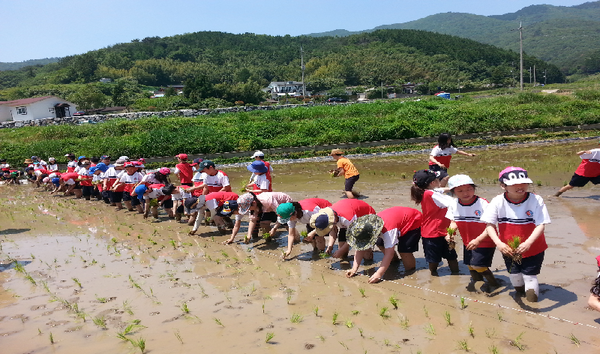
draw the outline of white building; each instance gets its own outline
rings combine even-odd
[[[263,90],[271,95],[275,99],[278,97],[289,95],[290,96],[303,96],[303,87],[302,82],[290,81],[284,82],[271,82],[267,88]],[[307,91],[307,97],[309,94]]]
[[[0,101],[0,122],[9,121],[19,121],[34,120],[50,118],[54,118],[71,117],[76,111],[76,105],[72,103],[55,96],[45,96],[9,101]]]

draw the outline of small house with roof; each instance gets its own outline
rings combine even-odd
[[[72,117],[76,110],[76,105],[58,97],[54,96],[39,97],[16,100],[8,101],[0,101],[0,122],[11,121],[23,121],[54,118]]]
[[[303,96],[303,87],[302,82],[292,81],[287,81],[283,82],[271,82],[267,88],[262,91],[271,94],[272,99],[276,99],[277,97],[289,95],[290,96]]]

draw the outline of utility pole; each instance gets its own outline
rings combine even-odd
[[[381,82],[381,91],[382,99],[384,99],[384,93],[383,86],[383,82]]]
[[[529,74],[530,84],[532,83],[532,69],[530,66],[529,70]]]
[[[547,80],[546,69],[544,69],[544,85],[546,85]]]
[[[533,74],[533,78],[534,86],[537,86],[536,75],[536,67],[534,64]]]
[[[520,38],[520,89],[522,92],[523,88],[523,46],[522,41],[523,37],[522,36],[522,31],[523,29],[521,21],[520,24],[519,28]]]
[[[303,99],[307,98],[306,97],[306,89],[304,80],[305,70],[305,66],[303,60],[303,48],[301,45],[301,63],[302,79],[303,95]]]

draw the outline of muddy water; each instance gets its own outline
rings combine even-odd
[[[487,353],[495,347],[501,353],[519,352],[516,344],[523,345],[528,352],[598,352],[600,345],[600,315],[586,308],[589,286],[596,272],[594,258],[600,251],[598,238],[600,199],[598,186],[569,191],[563,198],[546,198],[553,223],[547,227],[548,250],[540,278],[541,299],[537,304],[522,303],[509,284],[492,295],[465,290],[469,278],[467,268],[461,264],[462,276],[450,276],[447,267],[442,266],[439,278],[430,277],[421,251],[417,253],[418,269],[415,274],[405,274],[401,265],[393,265],[382,284],[368,285],[366,275],[373,272],[382,255],[376,251],[376,264],[361,266],[362,275],[348,280],[343,273],[352,263],[318,258],[307,245],[296,245],[290,261],[279,260],[285,236],[267,244],[261,240],[249,245],[220,245],[224,237],[208,227],[201,236],[187,236],[188,227],[168,220],[153,223],[128,212],[116,212],[99,203],[50,196],[27,187],[1,187],[1,260],[16,259],[23,268],[18,272],[13,263],[0,271],[0,344],[4,353],[132,353],[141,349],[117,337],[118,333],[133,341],[144,339],[146,353],[232,352],[257,353],[338,352],[461,352],[465,344],[472,352]],[[501,191],[494,182],[498,171],[507,165],[525,166],[535,182],[534,190],[545,197],[568,181],[579,161],[574,152],[591,147],[589,143],[508,147],[477,151],[477,157],[455,156],[450,173],[468,173],[480,184],[479,195],[490,199]],[[366,200],[378,211],[394,205],[412,206],[408,193],[412,171],[425,167],[426,155],[354,160],[362,175],[357,185]],[[275,165],[274,187],[298,199],[317,196],[336,201],[341,195],[343,180],[330,178],[325,172],[335,164],[327,163]],[[501,258],[497,253],[493,266],[496,276],[509,283]],[[227,170],[235,187],[248,177],[247,170]],[[390,296],[400,300],[397,309],[389,302]],[[127,333],[123,331],[135,320],[141,321]],[[579,347],[572,343],[571,334],[581,343]],[[464,297],[466,308],[461,308],[460,296]]]

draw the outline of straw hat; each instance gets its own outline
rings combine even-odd
[[[310,222],[310,226],[315,229],[317,235],[324,236],[328,234],[332,229],[335,222],[335,213],[333,209],[329,207],[320,210],[316,213],[311,216]]]
[[[347,240],[349,245],[359,251],[361,251],[369,249],[375,245],[377,238],[383,229],[384,223],[382,218],[374,214],[368,214],[370,215],[365,215],[358,218],[353,222],[352,222],[347,231]]]

